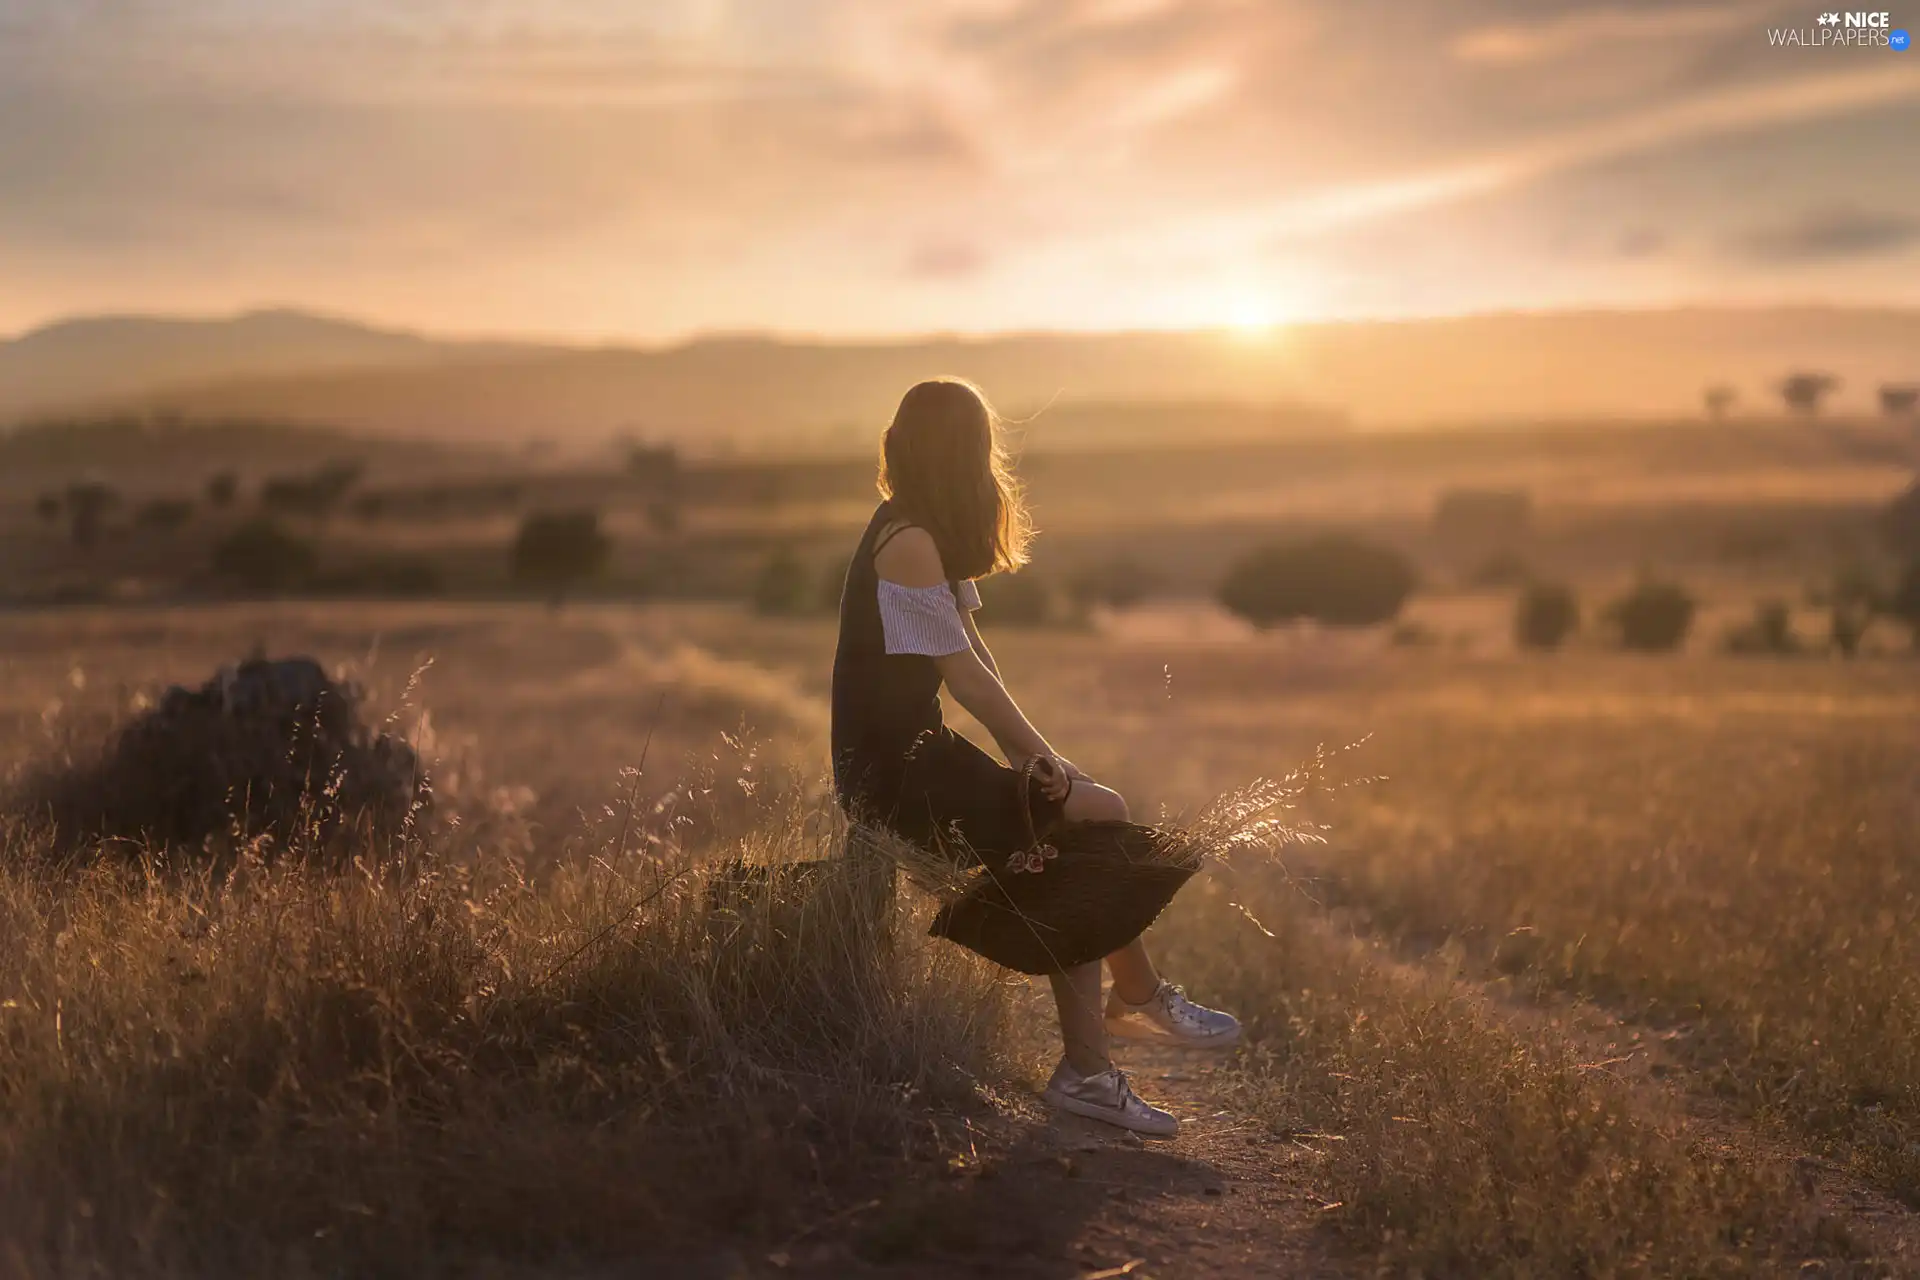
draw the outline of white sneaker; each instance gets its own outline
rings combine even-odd
[[[1063,1059],[1056,1069],[1043,1094],[1047,1101],[1068,1112],[1109,1123],[1134,1132],[1157,1137],[1174,1137],[1180,1128],[1178,1118],[1145,1102],[1133,1093],[1125,1073],[1116,1067],[1084,1078]]]
[[[1196,1048],[1219,1049],[1238,1044],[1241,1032],[1240,1023],[1231,1014],[1207,1008],[1189,1000],[1179,986],[1163,981],[1147,1002],[1136,1006],[1120,998],[1117,990],[1111,991],[1105,1013],[1105,1026],[1110,1037],[1123,1040],[1158,1042]]]

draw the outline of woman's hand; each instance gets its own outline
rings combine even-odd
[[[1094,783],[1098,781],[1087,774],[1072,762],[1064,757],[1056,754],[1053,759],[1065,772],[1069,779]]]
[[[1019,768],[1023,773],[1031,763],[1033,781],[1039,785],[1042,795],[1049,800],[1063,800],[1071,789],[1073,775],[1069,773],[1065,762],[1058,757],[1047,754],[1037,754],[1020,762]]]

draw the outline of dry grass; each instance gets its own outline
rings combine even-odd
[[[1004,1069],[995,976],[950,949],[890,943],[853,908],[859,871],[716,905],[702,887],[714,854],[778,859],[829,854],[839,834],[772,811],[750,842],[696,849],[619,814],[625,833],[533,884],[505,857],[441,864],[419,847],[350,873],[245,861],[231,875],[165,879],[104,869],[60,879],[34,870],[16,832],[0,882],[6,988],[1,1008],[0,1247],[29,1274],[450,1273],[481,1258],[545,1260],[656,1255],[723,1225],[745,1234],[779,1234],[875,1175],[874,1163],[934,1145],[927,1117],[965,1109]]]
[[[826,628],[702,612],[586,612],[567,619],[457,608],[350,619],[252,613],[170,621],[165,674],[275,627],[345,657],[366,654],[371,630],[410,630],[395,667],[431,644],[441,659],[423,694],[456,784],[440,858],[339,875],[245,863],[227,880],[0,872],[3,1225],[31,1271],[454,1270],[479,1255],[549,1261],[623,1252],[725,1222],[776,1236],[935,1137],[927,1125],[1027,1067],[993,974],[903,928],[891,950],[851,923],[845,887],[740,912],[705,891],[702,868],[738,855],[753,862],[828,855],[838,838],[816,804],[779,784],[781,762],[818,753]],[[1197,881],[1155,932],[1170,973],[1251,1020],[1232,1100],[1309,1149],[1328,1224],[1369,1265],[1430,1275],[1701,1275],[1771,1273],[1809,1256],[1864,1269],[1846,1229],[1786,1195],[1778,1166],[1732,1164],[1677,1113],[1589,1063],[1561,1037],[1489,999],[1487,989],[1584,999],[1681,1033],[1687,1090],[1731,1098],[1761,1126],[1827,1146],[1893,1189],[1915,1186],[1918,905],[1910,881],[1920,770],[1911,664],[1568,657],[1537,662],[1319,645],[1106,644],[1092,637],[1023,636],[999,645],[1002,666],[1051,736],[1150,815],[1157,802],[1184,809],[1330,743],[1373,735],[1342,769],[1387,777],[1308,811],[1334,824],[1328,846],[1290,848],[1284,873],[1243,861],[1238,880]],[[46,701],[64,699],[57,723],[99,723],[113,708],[73,694],[68,670],[139,672],[140,657],[102,619],[91,637],[15,645],[0,693],[0,745],[17,761],[44,749]],[[659,689],[698,676],[664,716],[657,776],[608,814],[584,803],[638,747]],[[744,718],[772,745],[755,756],[719,744]]]

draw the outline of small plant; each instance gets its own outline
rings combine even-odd
[[[814,594],[811,590],[805,566],[790,550],[782,549],[775,552],[765,561],[753,584],[751,600],[755,612],[765,616],[796,616],[807,612],[813,602]]]
[[[553,608],[559,609],[567,593],[582,581],[600,572],[610,555],[611,542],[601,530],[598,512],[588,509],[570,511],[529,513],[523,520],[512,548],[512,571],[515,579],[546,591]]]
[[[1730,653],[1752,655],[1782,655],[1798,652],[1800,646],[1793,632],[1789,606],[1784,601],[1770,600],[1758,603],[1751,620],[1731,630],[1726,637],[1725,648]]]
[[[1648,580],[1643,581],[1609,608],[1608,617],[1618,626],[1622,646],[1630,650],[1644,652],[1664,652],[1679,648],[1690,628],[1696,607],[1694,598],[1679,585]]]
[[[1515,614],[1515,639],[1525,649],[1556,650],[1579,626],[1579,605],[1574,591],[1562,583],[1535,583],[1524,589],[1517,602]]]
[[[262,517],[247,521],[220,539],[213,549],[212,567],[217,574],[248,590],[268,592],[284,591],[305,585],[312,579],[317,561],[315,549],[310,542],[288,532],[272,519]]]
[[[1328,535],[1301,542],[1257,549],[1240,558],[1231,568],[1219,591],[1220,602],[1230,611],[1259,628],[1306,619],[1334,626],[1367,626],[1393,620],[1416,585],[1416,574],[1410,562],[1396,550],[1345,535]]]

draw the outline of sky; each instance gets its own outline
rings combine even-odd
[[[1295,320],[1694,303],[1920,304],[1920,51],[1774,46],[1768,29],[1817,30],[1818,9],[1798,2],[1580,4],[1565,0],[228,0],[0,0],[0,334],[82,312],[212,313],[288,304],[444,333],[645,341],[737,329],[851,335],[1055,329],[1261,327]]]

